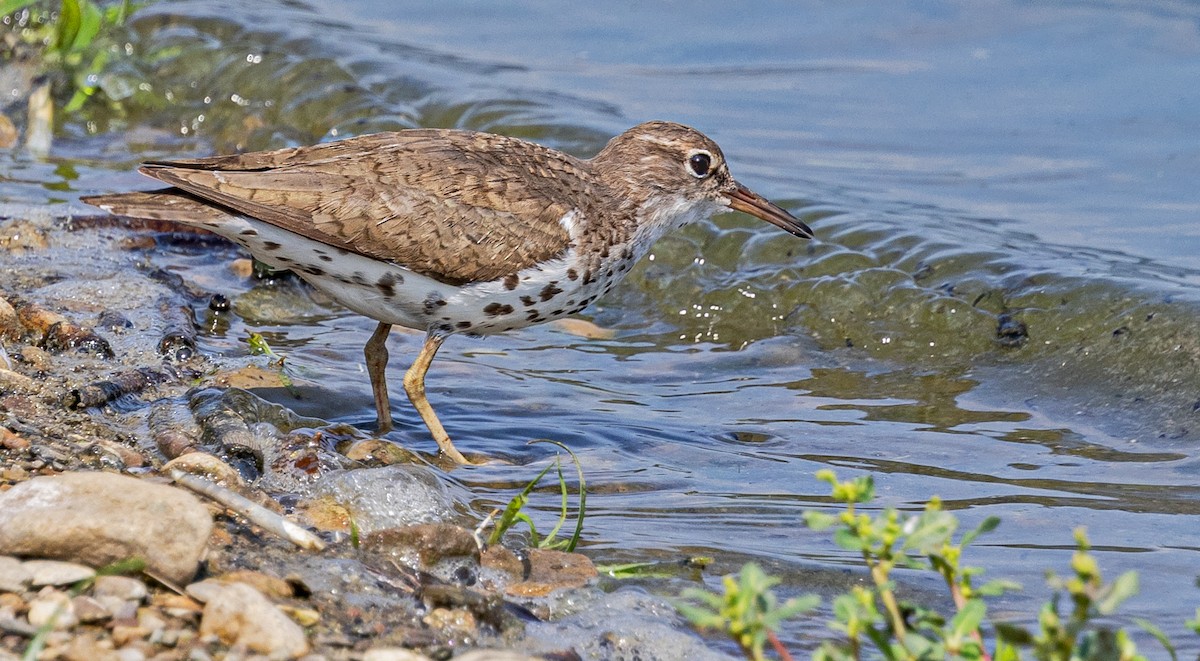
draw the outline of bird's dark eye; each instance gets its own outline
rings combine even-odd
[[[688,166],[692,174],[698,178],[703,178],[709,175],[712,162],[711,155],[706,152],[700,151],[691,155],[688,160]]]

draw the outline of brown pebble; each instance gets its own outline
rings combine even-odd
[[[144,582],[132,577],[113,575],[101,575],[95,579],[92,590],[94,596],[110,596],[125,600],[141,601],[147,597],[148,590]]]
[[[230,263],[230,271],[237,277],[245,279],[249,278],[253,275],[254,269],[252,260],[245,258],[239,258]]]
[[[0,427],[0,448],[16,451],[24,450],[30,447],[31,442],[4,427]]]
[[[49,242],[44,231],[40,228],[27,221],[15,221],[0,228],[0,249],[4,249],[19,255],[27,250],[42,250],[49,247]]]
[[[514,578],[521,578],[524,573],[524,564],[511,550],[502,546],[493,546],[484,550],[481,555],[481,567],[505,573]]]
[[[228,583],[240,582],[250,585],[266,596],[285,599],[293,597],[294,593],[291,584],[280,578],[249,570],[237,570],[215,577],[218,580]]]
[[[102,602],[95,598],[85,595],[79,595],[71,599],[74,611],[80,622],[87,623],[99,622],[111,618],[112,614],[109,610]]]
[[[20,323],[18,315],[12,305],[4,298],[0,296],[0,338],[14,340],[20,337],[24,331]]]
[[[23,362],[34,370],[41,372],[49,370],[52,366],[53,356],[47,351],[39,347],[28,345],[21,349],[20,355]]]
[[[539,549],[528,549],[527,555],[530,571],[526,581],[509,585],[506,589],[507,595],[521,597],[538,597],[545,596],[558,589],[581,587],[597,576],[597,572],[591,560],[581,554]]]
[[[142,639],[149,635],[151,632],[139,626],[121,625],[119,624],[112,627],[112,639],[114,644],[118,647],[123,647],[134,641]]]
[[[446,523],[425,523],[384,530],[369,534],[362,539],[361,548],[365,550],[403,555],[415,551],[423,565],[429,566],[447,558],[464,556],[478,558],[479,551],[471,531],[455,525]]]
[[[7,115],[0,113],[0,148],[7,149],[16,145],[19,137],[19,134],[13,122]]]

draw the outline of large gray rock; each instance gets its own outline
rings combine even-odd
[[[122,560],[141,557],[152,572],[178,583],[186,583],[193,577],[212,528],[212,519],[208,509],[189,493],[172,487],[112,473],[66,473],[58,475],[34,478],[0,494],[0,554],[74,561],[98,568]]]

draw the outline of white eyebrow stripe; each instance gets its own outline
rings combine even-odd
[[[634,137],[641,140],[667,147],[673,146],[674,142],[651,135],[647,134],[639,134]]]

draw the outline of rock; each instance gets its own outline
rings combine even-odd
[[[45,588],[30,602],[27,617],[29,623],[35,627],[41,628],[48,625],[54,629],[68,629],[78,623],[70,597],[65,592],[52,588]]]
[[[471,532],[461,527],[446,523],[426,523],[385,530],[367,535],[362,539],[361,548],[366,551],[385,552],[397,557],[407,558],[415,554],[423,567],[427,568],[445,559],[466,557],[478,561],[480,551]]]
[[[217,591],[206,603],[200,625],[200,636],[215,635],[224,643],[231,646],[239,646],[275,658],[296,658],[308,653],[309,645],[302,629],[278,609],[265,597],[251,586],[240,583],[231,583]]]
[[[115,575],[103,575],[97,577],[93,585],[92,594],[97,597],[113,597],[125,601],[142,601],[148,596],[148,590],[144,582],[134,578]]]
[[[226,583],[243,583],[251,586],[269,598],[290,598],[294,596],[293,586],[283,579],[258,572],[247,570],[238,570],[217,576],[217,580]]]
[[[0,448],[17,451],[28,449],[31,445],[30,441],[4,427],[0,427]],[[16,376],[21,377],[18,373]]]
[[[15,558],[7,556],[0,556],[0,592],[21,592],[30,584],[32,577],[28,569],[26,569],[21,561]]]
[[[501,650],[477,649],[455,656],[455,661],[538,661],[542,658],[515,651]]]
[[[135,557],[146,561],[148,570],[176,583],[185,583],[193,576],[212,529],[212,519],[207,508],[191,494],[175,488],[129,477],[108,473],[65,473],[55,476],[38,477],[19,484],[0,495],[0,554],[71,560],[98,567]]]
[[[382,647],[372,649],[365,652],[362,657],[362,661],[429,661],[429,657],[420,654],[407,649]]]
[[[112,612],[98,599],[85,595],[81,595],[72,598],[72,606],[75,614],[79,621],[85,623],[91,623],[103,621],[111,618]]]
[[[509,585],[506,591],[510,596],[529,597],[538,597],[545,596],[558,589],[581,587],[597,576],[597,571],[589,558],[580,554],[540,549],[528,549],[527,554],[529,569],[527,580]]]
[[[34,586],[53,586],[68,585],[94,577],[96,572],[90,567],[76,563],[54,560],[35,560],[24,561],[23,565],[31,577],[30,584]]]

